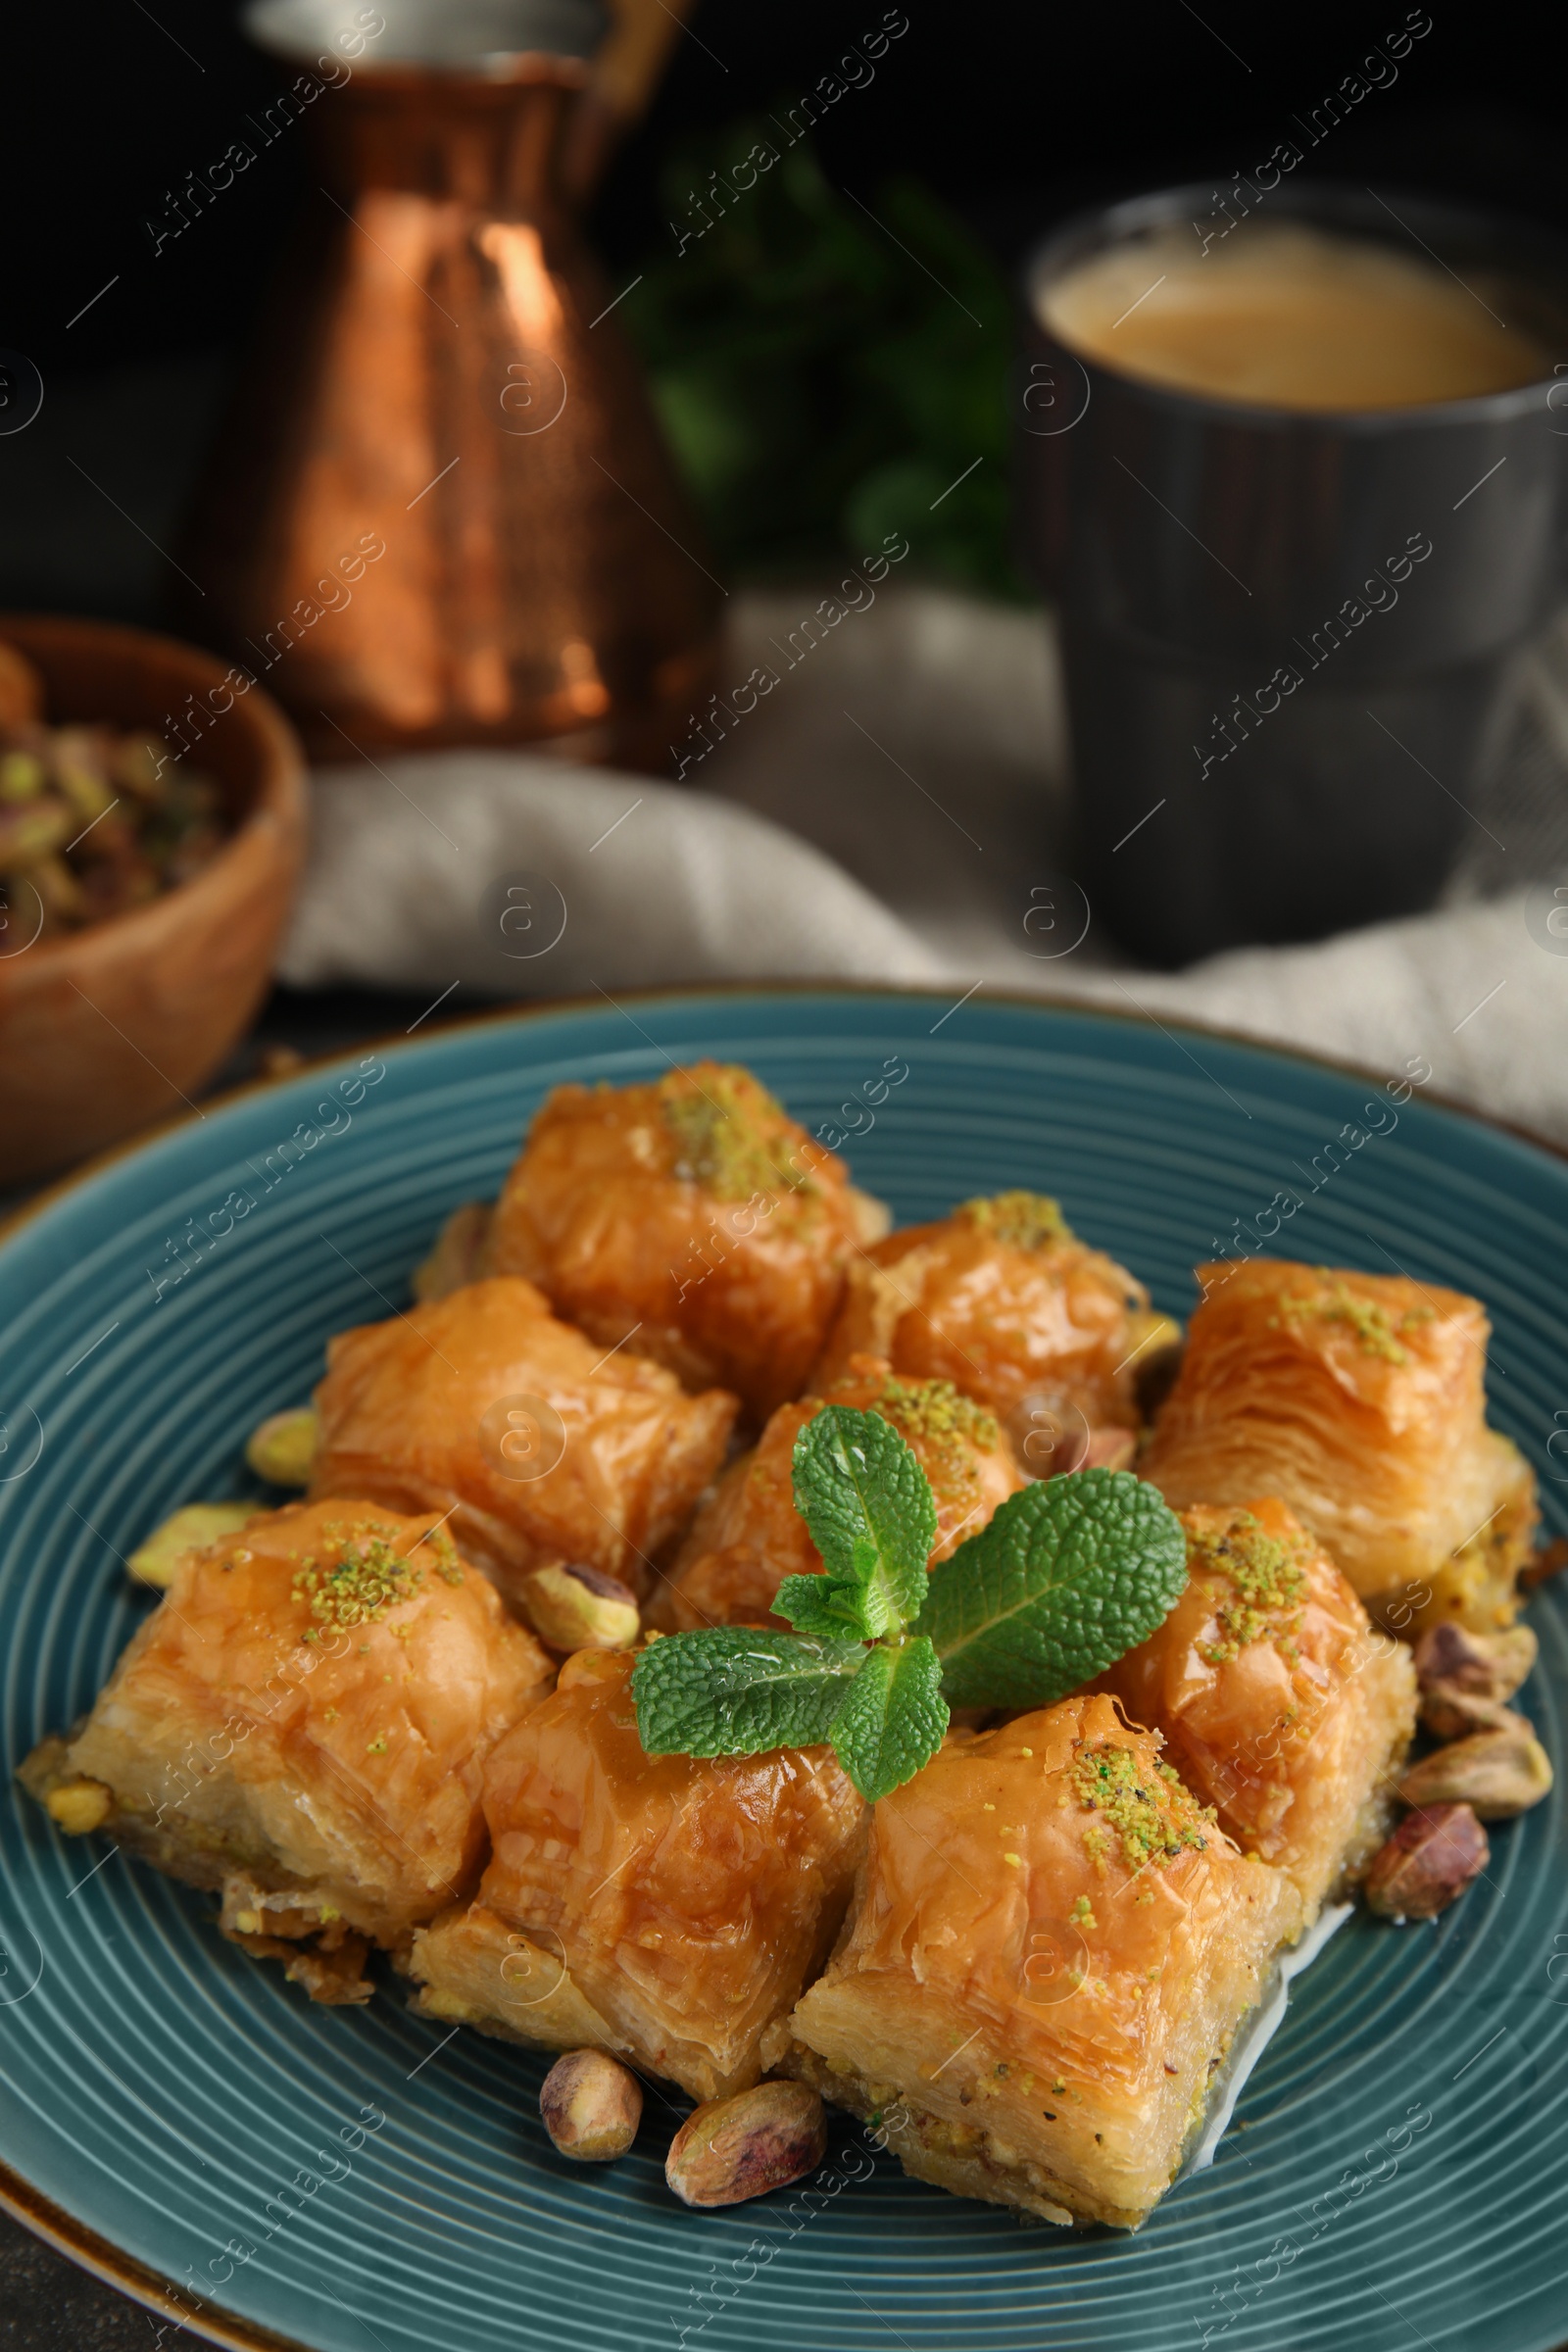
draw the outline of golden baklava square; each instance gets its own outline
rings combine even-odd
[[[1093,1693],[1028,1714],[983,1736],[956,1737],[906,1786],[877,1803],[849,1924],[827,1969],[795,2009],[792,2069],[875,2127],[910,2174],[952,2190],[1064,2222],[1072,2218],[1137,2228],[1173,2180],[1239,2025],[1260,1997],[1274,1953],[1300,1931],[1301,1897],[1288,1874],[1245,1856],[1161,1760],[1158,1735],[1131,1727],[1112,1696]]]
[[[1264,1497],[1245,1507],[1196,1505],[1181,1514],[1188,1544],[1188,1586],[1155,1634],[1107,1671],[1100,1686],[1119,1695],[1132,1719],[1162,1734],[1169,1759],[1241,1848],[1291,1873],[1312,1920],[1328,1896],[1346,1889],[1388,1836],[1400,1765],[1415,1726],[1416,1681],[1410,1649],[1379,1629],[1322,1546],[1277,1498]]]
[[[222,1893],[224,1933],[260,1956],[279,1957],[318,1999],[364,1999],[367,1946],[404,1944],[416,1925],[473,1889],[487,1850],[480,1799],[483,1765],[494,1744],[551,1687],[554,1669],[532,1636],[507,1618],[495,1590],[429,1522],[341,1500],[259,1513],[241,1531],[180,1559],[165,1598],[131,1641],[86,1719],[70,1738],[47,1740],[23,1768],[23,1780],[66,1831],[96,1831],[181,1881]]]
[[[500,1276],[470,1284],[393,1318],[339,1334],[327,1345],[328,1373],[315,1394],[318,1427],[311,1474],[311,1494],[368,1497],[392,1509],[446,1519],[460,1547],[514,1597],[525,1575],[565,1560],[580,1562],[643,1592],[656,1554],[681,1532],[724,1455],[737,1399],[719,1389],[689,1396],[671,1372],[643,1356],[607,1349],[556,1316],[543,1294],[523,1278]]]
[[[1373,1614],[1398,1632],[1448,1619],[1485,1631],[1513,1621],[1518,1574],[1529,1557],[1538,1509],[1534,1475],[1510,1442],[1487,1425],[1484,1380],[1490,1326],[1483,1306],[1467,1295],[1407,1279],[1260,1259],[1199,1266],[1203,1298],[1191,1322],[1185,1356],[1139,1468],[1174,1504],[1243,1504],[1259,1494],[1278,1496],[1319,1538]]]
[[[643,1751],[632,1699],[630,1656],[581,1651],[565,1662],[556,1692],[492,1752],[485,1773],[485,1808],[494,1849],[474,1904],[451,1911],[415,1936],[412,1964],[423,2012],[545,2047],[603,2046],[709,2100],[750,2086],[783,2055],[791,2009],[827,1955],[847,1904],[863,1837],[865,1807],[828,1748],[705,1758]]]

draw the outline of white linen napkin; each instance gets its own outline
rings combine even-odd
[[[810,590],[737,596],[724,662],[735,683],[764,661],[779,677],[774,691],[728,728],[678,786],[523,753],[467,752],[385,759],[315,777],[313,854],[279,975],[301,988],[345,983],[444,996],[449,1010],[496,997],[581,993],[699,979],[834,978],[1022,992],[1175,1015],[1398,1073],[1415,1054],[1432,1062],[1433,1088],[1568,1144],[1568,912],[1553,917],[1554,878],[1568,875],[1568,629],[1560,623],[1520,662],[1516,692],[1446,904],[1435,913],[1301,948],[1236,951],[1174,976],[1142,970],[1106,939],[1064,870],[1064,741],[1054,637],[1042,617],[925,589],[899,589],[841,616],[814,640],[800,624],[818,605]]]
[[[813,846],[750,811],[673,785],[514,753],[463,752],[389,760],[380,772],[326,770],[314,781],[312,858],[279,975],[297,987],[338,983],[432,990],[458,983],[478,996],[571,994],[675,980],[799,976],[927,982],[945,974],[944,957]]]

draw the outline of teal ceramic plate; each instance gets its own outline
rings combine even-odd
[[[207,1903],[93,1841],[66,1840],[18,1793],[0,1796],[0,2146],[17,2209],[77,2252],[226,2343],[290,2342],[327,2352],[1288,2352],[1544,2351],[1568,2330],[1568,1907],[1561,1777],[1568,1664],[1568,1596],[1547,1587],[1533,1604],[1543,1663],[1524,1696],[1559,1770],[1558,1795],[1495,1836],[1490,1874],[1435,1926],[1396,1930],[1356,1916],[1299,1981],[1211,2168],[1182,2183],[1138,2236],[1064,2233],[909,2182],[844,2122],[812,2191],[702,2217],[673,2205],[660,2169],[672,2115],[651,2097],[638,2151],[620,2166],[584,2174],[553,2157],[536,2117],[540,2066],[521,2051],[412,2019],[393,1996],[356,2013],[323,2011],[218,1939]],[[1480,1295],[1494,1317],[1492,1411],[1537,1465],[1552,1532],[1567,1530],[1568,1164],[1421,1099],[1396,1106],[1378,1084],[1209,1037],[1021,1004],[827,992],[662,997],[472,1026],[251,1093],[108,1165],[46,1204],[0,1247],[5,1454],[0,1459],[0,1666],[8,1761],[87,1706],[143,1611],[119,1557],[179,1501],[247,1493],[241,1440],[260,1416],[308,1393],[328,1333],[405,1302],[410,1269],[454,1202],[494,1191],[543,1092],[562,1079],[630,1081],[703,1053],[749,1062],[808,1125],[851,1126],[854,1173],[908,1222],[973,1193],[1023,1184],[1059,1194],[1073,1224],[1137,1270],[1173,1313],[1192,1305],[1191,1265],[1292,1188],[1305,1199],[1281,1237],[1289,1254],[1423,1277]],[[871,1103],[889,1056],[908,1063],[907,1079]]]

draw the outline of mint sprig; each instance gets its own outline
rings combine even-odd
[[[638,1655],[633,1674],[633,1693],[643,1746],[648,1753],[716,1754],[760,1752],[779,1746],[808,1746],[825,1742],[852,1680],[858,1676],[867,1654],[858,1639],[823,1641],[743,1627],[723,1627],[662,1638]]]
[[[934,1571],[915,1631],[931,1639],[942,1666],[942,1688],[953,1705],[1023,1708],[1050,1704],[1098,1676],[1152,1634],[1187,1585],[1186,1540],[1180,1523],[1156,1489],[1128,1472],[1092,1469],[1030,1485],[1004,1501],[988,1525]]]
[[[917,1616],[927,1592],[926,1564],[937,1537],[937,1514],[929,1484],[916,1456],[894,1426],[875,1413],[829,1405],[800,1432],[793,1453],[793,1497],[824,1561],[824,1575],[786,1578],[773,1606],[802,1631],[824,1632],[830,1619],[869,1640],[881,1640]]]
[[[834,1719],[829,1735],[840,1762],[860,1792],[870,1800],[889,1793],[912,1777],[940,1746],[950,1722],[949,1709],[943,1696],[940,1662],[929,1639],[915,1638],[893,1644],[880,1643],[866,1652]]]
[[[795,1501],[824,1561],[824,1573],[785,1578],[772,1605],[796,1630],[788,1635],[733,1626],[657,1639],[638,1656],[631,1684],[644,1749],[707,1756],[831,1743],[851,1782],[871,1802],[905,1784],[941,1745],[952,1705],[1023,1708],[1048,1704],[1091,1680],[1156,1630],[1186,1585],[1186,1542],[1179,1522],[1155,1490],[1129,1473],[1093,1469],[1031,1485],[1003,1503],[987,1526],[928,1576],[927,1561],[938,1531],[935,1505],[920,1463],[894,1427],[874,1413],[828,1405],[801,1430],[793,1455]]]
[[[631,1683],[645,1750],[709,1755],[830,1743],[858,1791],[872,1802],[908,1780],[940,1745],[949,1722],[937,1654],[930,1642],[906,1634],[928,1596],[927,1558],[938,1535],[935,1502],[917,1458],[892,1424],[876,1413],[826,1405],[801,1430],[793,1453],[794,1499],[824,1561],[823,1573],[784,1578],[772,1605],[796,1630],[783,1636],[734,1626],[660,1638],[638,1656]]]

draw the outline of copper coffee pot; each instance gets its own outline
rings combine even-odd
[[[304,114],[318,190],[207,468],[180,561],[204,594],[181,617],[264,683],[288,708],[314,751],[535,741],[580,760],[658,765],[710,681],[721,590],[663,448],[609,285],[583,243],[562,176],[603,15],[593,0],[381,0],[365,8],[319,0],[261,0],[246,17],[252,36],[299,70],[257,132]]]

